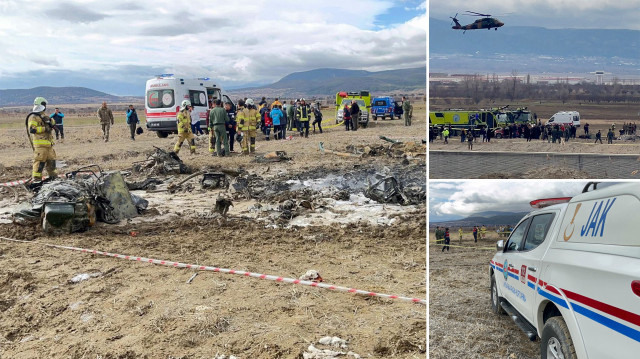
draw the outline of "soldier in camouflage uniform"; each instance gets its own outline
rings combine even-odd
[[[114,118],[111,109],[107,108],[106,102],[103,102],[101,107],[97,110],[97,116],[99,119],[102,127],[103,135],[104,142],[108,142],[109,138],[109,134],[110,126],[114,124]]]

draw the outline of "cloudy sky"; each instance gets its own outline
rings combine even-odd
[[[488,211],[519,212],[527,212],[532,210],[528,202],[538,199],[558,197],[571,197],[580,193],[588,181],[580,181],[569,180],[559,181],[517,180],[477,180],[473,181],[456,181],[430,182],[428,187],[429,201],[429,221],[438,221],[464,218],[477,213]]]
[[[151,2],[76,0],[0,0],[0,47],[0,89],[42,86],[83,86],[119,95],[140,95],[148,78],[161,73],[172,73],[195,77],[208,76],[219,80],[223,86],[234,87],[242,85],[271,83],[290,73],[321,68],[340,68],[376,71],[424,66],[426,57],[426,0],[312,0],[306,1],[284,0],[190,1],[156,0]]]
[[[508,25],[519,26],[537,26],[551,28],[576,28],[629,29],[640,30],[640,3],[636,0],[497,0],[430,0],[429,5],[430,16],[441,20],[450,21],[449,17],[459,13],[458,18],[462,24],[470,24],[477,18],[461,15],[465,11],[471,11],[499,16],[501,20]]]

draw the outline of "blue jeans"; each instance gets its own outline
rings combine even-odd
[[[195,135],[200,135],[204,134],[203,130],[200,127],[200,121],[199,121],[195,124],[191,124],[192,133]]]

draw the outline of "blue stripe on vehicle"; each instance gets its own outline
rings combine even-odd
[[[535,285],[532,283],[531,282],[527,282],[528,287],[531,287],[529,288],[535,289]]]
[[[580,305],[575,303],[570,303],[574,311],[590,319],[632,339],[640,343],[640,331],[634,329],[602,315],[586,308]]]
[[[540,286],[538,289],[538,294],[565,308],[569,309],[567,304],[565,300],[545,291],[540,289]]]
[[[513,278],[519,280],[519,276],[516,275],[510,272],[509,271],[508,275]]]

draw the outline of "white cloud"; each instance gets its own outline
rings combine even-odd
[[[184,3],[167,0],[131,3],[120,0],[108,1],[80,0],[60,2],[43,0],[23,3],[10,0],[1,1],[0,44],[4,49],[17,49],[13,55],[6,51],[0,52],[0,77],[37,71],[65,70],[84,72],[114,71],[111,76],[128,78],[128,74],[117,72],[119,66],[143,66],[170,69],[190,68],[206,71],[196,75],[230,79],[236,82],[274,81],[289,73],[324,67],[336,67],[353,69],[380,70],[424,66],[426,59],[426,15],[422,14],[404,23],[378,30],[373,26],[376,17],[394,6],[389,0],[311,1],[300,2],[285,0],[195,1]],[[43,62],[42,56],[52,59]]]
[[[495,0],[432,0],[429,4],[430,16],[445,20],[457,13],[462,23],[471,23],[475,18],[461,16],[466,11],[472,11],[491,14],[498,17],[505,22],[507,26],[538,26],[552,28],[597,28],[640,29],[640,24],[636,21],[640,15],[640,7],[637,0],[515,0],[511,1]]]
[[[517,180],[505,181],[480,180],[468,181],[430,183],[428,193],[430,198],[435,198],[430,203],[429,211],[431,215],[457,215],[466,216],[485,211],[511,211],[518,212],[530,210],[529,202],[537,199],[568,196],[574,196],[580,193],[586,182],[582,181],[526,181]]]

